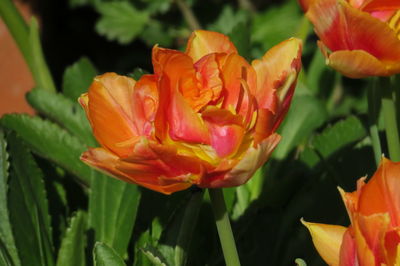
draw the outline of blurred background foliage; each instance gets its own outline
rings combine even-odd
[[[154,44],[182,50],[191,31],[195,27],[222,32],[230,37],[242,55],[250,60],[260,57],[272,46],[292,36],[302,38],[304,42],[303,68],[289,113],[279,130],[283,137],[269,162],[246,184],[240,187],[224,190],[242,265],[295,265],[295,258],[301,258],[309,265],[323,265],[312,244],[310,236],[300,222],[301,216],[307,221],[346,225],[349,221],[336,186],[348,191],[354,190],[357,179],[366,175],[371,176],[375,168],[373,154],[368,135],[367,118],[366,81],[346,79],[325,66],[324,59],[316,45],[316,37],[295,0],[270,1],[252,0],[229,1],[223,0],[74,0],[64,1],[41,0],[30,2],[35,13],[40,17],[41,41],[42,49],[58,93],[37,86],[27,94],[26,99],[39,115],[8,114],[2,117],[0,123],[3,132],[0,136],[0,265],[183,265],[187,258],[187,265],[224,265],[222,254],[207,193],[201,206],[191,206],[191,199],[200,193],[196,188],[166,196],[110,178],[86,166],[78,158],[88,146],[97,146],[85,116],[76,100],[79,95],[86,91],[95,75],[110,71],[135,77],[151,71],[151,49]],[[179,238],[181,230],[189,223],[184,217],[192,208],[200,210],[190,246],[182,246]],[[179,247],[189,252],[181,262],[176,256]]]

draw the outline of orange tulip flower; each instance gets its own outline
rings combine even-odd
[[[347,266],[358,265],[400,265],[400,163],[394,163],[384,158],[377,171],[367,184],[365,184],[365,178],[358,179],[357,190],[352,193],[346,193],[340,189],[340,192],[347,209],[351,222],[351,226],[347,228],[340,226],[321,224],[303,222],[307,227],[311,233],[314,244],[323,259],[330,265],[343,265]]]
[[[238,186],[246,182],[261,165],[265,163],[281,137],[275,132],[288,110],[301,64],[301,41],[294,38],[285,41],[271,49],[259,60],[254,60],[251,65],[237,53],[235,46],[223,34],[199,30],[194,32],[189,39],[186,53],[154,46],[152,54],[154,74],[144,75],[137,81],[131,78],[113,73],[109,73],[96,77],[88,92],[82,95],[79,100],[86,112],[96,138],[102,147],[87,150],[81,157],[84,162],[122,180],[140,185],[153,190],[167,194],[185,189],[194,184],[200,187],[209,188]]]
[[[318,43],[326,58],[327,64],[343,74],[351,78],[359,78],[371,76],[389,76],[400,72],[400,0],[300,0],[300,3],[304,9],[309,11],[305,14],[313,24],[316,32],[320,39]]]

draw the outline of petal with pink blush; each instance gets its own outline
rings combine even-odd
[[[348,229],[347,229],[343,237],[342,243],[340,249],[340,266],[351,266],[358,265],[358,262],[356,248],[357,247],[352,235],[352,229],[350,228]]]
[[[363,50],[381,61],[389,63],[399,62],[400,58],[400,41],[393,30],[385,23],[367,13],[350,6],[348,3],[342,0],[320,0],[313,5],[306,14],[314,25],[317,34],[325,45],[333,52],[340,50]]]
[[[276,114],[280,113],[285,114],[289,106],[291,98],[293,94],[296,82],[296,78],[301,66],[301,59],[302,43],[300,39],[292,38],[273,47],[265,54],[261,60],[254,60],[252,64],[257,76],[257,84],[253,93],[256,97],[259,108],[268,109],[273,113]]]
[[[204,56],[208,54],[215,53],[224,53],[228,54],[233,53],[238,53],[235,47],[228,37],[220,33],[201,30],[198,30],[193,32],[188,41],[188,46],[187,44],[186,52],[193,60],[195,62],[202,58]]]
[[[127,166],[128,163],[122,161],[115,155],[102,148],[97,148],[95,149],[90,149],[81,155],[81,160],[84,162],[114,177],[129,183],[137,184],[150,189],[156,191],[166,194],[170,194],[174,192],[186,189],[192,184],[179,182],[166,185],[159,184],[158,177],[159,174],[156,169],[147,167],[147,168],[140,165],[131,164]],[[126,171],[126,169],[130,169],[130,171]]]
[[[266,162],[280,140],[280,136],[278,134],[274,133],[254,148],[253,146],[249,147],[247,151],[243,153],[241,159],[231,170],[217,178],[212,178],[203,181],[200,185],[200,187],[216,188],[221,187],[230,187],[237,186],[241,185],[245,183],[252,177],[256,170]]]

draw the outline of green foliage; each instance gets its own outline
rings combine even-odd
[[[136,185],[126,183],[122,181],[108,177],[93,170],[91,181],[91,189],[89,197],[89,227],[94,228],[95,240],[103,242],[111,247],[121,256],[125,255],[135,222],[137,212],[141,194],[140,191]]]
[[[289,111],[285,120],[280,127],[280,132],[283,138],[273,154],[274,158],[282,159],[297,145],[306,140],[309,135],[327,119],[327,113],[325,107],[317,98],[309,95],[300,95],[294,97]]]
[[[56,94],[41,90],[35,89],[27,94],[27,99],[31,106],[33,106],[36,110],[52,119],[69,131],[69,133],[80,139],[82,142],[92,146],[96,145],[96,142],[93,137],[89,123],[83,110],[78,103],[71,100],[60,94]]]
[[[97,70],[88,58],[82,57],[81,59],[70,66],[65,70],[63,77],[63,85],[62,83],[63,94],[68,97],[73,101],[77,101],[79,96],[87,91],[90,85],[97,74]]]
[[[272,47],[278,43],[295,35],[298,30],[300,23],[302,15],[298,6],[297,1],[293,0],[289,0],[279,6],[272,7],[263,12],[258,13],[254,19],[252,33],[252,40],[256,43],[260,43],[264,52]],[[259,57],[260,55],[255,56]]]
[[[78,177],[80,181],[85,184],[89,184],[91,171],[89,167],[82,163],[79,159],[81,153],[86,149],[85,145],[76,138],[60,127],[48,121],[35,116],[13,114],[3,116],[0,122],[2,126],[15,131],[33,150],[41,156],[50,160],[58,164]]]
[[[87,91],[95,76],[106,71],[125,73],[137,80],[151,69],[151,49],[155,44],[183,51],[190,31],[180,6],[169,0],[68,0],[73,10],[53,10],[53,14],[62,14],[62,20],[56,22],[53,30],[45,31],[46,49],[43,54],[36,21],[23,30],[22,47],[29,52],[27,59],[37,87],[27,94],[27,101],[39,114],[34,116],[15,114],[2,116],[0,123],[0,265],[18,266],[23,265],[86,265],[183,266],[224,265],[223,258],[207,192],[202,200],[194,200],[197,190],[191,189],[166,196],[111,178],[83,164],[78,157],[89,147],[98,147],[84,112],[76,99]],[[325,58],[317,47],[311,27],[301,12],[296,0],[284,0],[272,3],[250,0],[256,9],[247,11],[240,7],[240,2],[184,0],[205,29],[221,32],[229,36],[241,55],[249,60],[261,56],[274,45],[292,36],[303,38],[303,68],[290,109],[278,132],[283,137],[268,163],[259,169],[247,183],[238,187],[224,189],[224,196],[243,265],[307,265],[323,265],[314,248],[308,233],[299,221],[302,216],[309,221],[348,225],[345,209],[336,188],[340,186],[351,192],[354,188],[358,177],[370,175],[376,170],[366,124],[368,80],[348,80],[325,65]],[[53,38],[66,44],[55,49]],[[55,74],[54,80],[59,88],[57,94],[51,73]],[[49,58],[50,72],[44,59]],[[64,66],[74,62],[63,71]]]
[[[94,262],[94,266],[124,266],[126,265],[120,256],[112,248],[105,244],[98,241],[95,245],[93,252]]]
[[[54,265],[53,245],[51,223],[48,208],[47,197],[43,180],[43,174],[32,156],[24,145],[18,139],[14,134],[10,134],[8,138],[10,149],[11,163],[12,169],[9,182],[9,198],[8,202],[9,216],[16,245],[22,265]]]
[[[147,12],[142,10],[137,10],[133,5],[128,2],[120,1],[115,1],[113,2],[101,3],[96,6],[98,11],[101,15],[100,19],[96,25],[96,29],[98,33],[106,37],[110,40],[117,40],[120,44],[125,44],[131,41],[139,34],[140,34],[147,22],[148,22],[149,16]]]
[[[4,134],[1,130],[0,132],[0,197],[0,218],[1,222],[0,225],[0,259],[1,265],[21,265],[11,228],[11,225],[9,217],[8,200],[8,194],[9,188],[8,184],[10,163],[9,162],[9,156],[6,150],[7,145]]]
[[[86,237],[85,233],[86,229],[86,214],[82,211],[78,211],[75,216],[71,219],[69,228],[68,228],[65,236],[62,241],[59,251],[56,265],[59,266],[70,266],[68,265],[85,266],[86,264],[85,250],[86,242]]]

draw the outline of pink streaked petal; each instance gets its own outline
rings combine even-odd
[[[400,41],[393,30],[385,23],[367,13],[350,6],[345,0],[320,0],[313,5],[306,14],[314,25],[317,34],[321,40],[331,51],[346,50],[363,50],[377,58],[381,61],[396,62],[400,61]]]
[[[342,242],[340,249],[340,266],[353,266],[358,265],[358,262],[356,250],[356,244],[353,238],[352,233],[352,228],[348,228],[344,234]]]
[[[233,53],[237,53],[235,46],[231,42],[228,37],[220,33],[202,30],[198,30],[193,32],[188,41],[186,52],[191,58],[192,56],[194,63],[200,59],[204,56],[208,54],[215,53],[224,53],[228,54]]]
[[[166,194],[170,194],[174,192],[186,189],[192,184],[179,182],[166,185],[160,184],[159,179],[159,173],[157,169],[144,167],[141,165],[130,164],[130,166],[126,167],[127,163],[122,161],[115,155],[102,148],[98,148],[94,149],[90,149],[81,155],[81,160],[84,162],[118,179],[131,183],[137,184],[152,190]],[[124,171],[120,169],[125,165],[125,168],[130,169],[130,171]]]
[[[253,99],[250,94],[252,94],[256,85],[256,74],[254,70],[243,57],[237,54],[232,54],[228,55],[218,55],[218,62],[221,72],[224,86],[222,94],[224,98],[222,108],[229,109],[233,109],[243,117],[248,117],[249,109],[254,107],[252,103]]]
[[[278,114],[279,112],[286,113],[289,106],[290,100],[293,94],[297,78],[298,73],[301,67],[301,58],[302,44],[301,40],[295,38],[291,38],[273,47],[265,54],[261,60],[255,60],[251,63],[257,74],[257,84],[256,89],[253,93],[257,100],[259,108],[268,109],[274,114]],[[290,85],[286,82],[291,76]]]
[[[198,75],[197,78],[200,83],[200,87],[206,88],[212,92],[212,96],[211,101],[215,102],[219,99],[222,89],[223,84],[220,75],[219,67],[216,58],[216,54],[210,54],[205,56],[200,60],[195,63],[194,67]]]
[[[385,262],[385,251],[384,242],[385,236],[390,224],[390,216],[386,213],[376,213],[369,216],[358,215],[356,222],[359,229],[367,245],[369,250],[373,253],[376,265],[380,265]]]
[[[257,146],[255,147],[251,146],[243,155],[240,161],[229,171],[220,176],[217,172],[215,176],[211,175],[204,178],[199,186],[202,187],[212,188],[225,187],[230,187],[237,186],[241,185],[245,183],[252,177],[256,170],[260,167],[266,162],[280,140],[280,136],[277,134],[273,134],[266,139]]]

